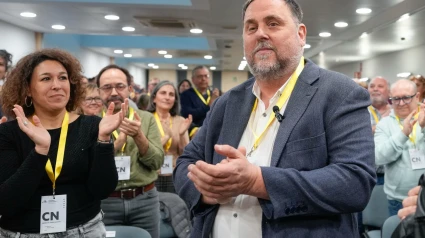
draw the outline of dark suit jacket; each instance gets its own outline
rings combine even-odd
[[[210,107],[209,106],[204,104],[202,100],[200,99],[192,87],[182,93],[180,96],[181,111],[181,115],[185,118],[187,118],[189,114],[191,114],[193,118],[193,123],[194,123],[196,127],[198,127],[202,126],[202,124],[205,118],[207,113],[210,109]]]
[[[262,237],[312,237],[316,238],[343,237],[358,237],[356,217],[354,213],[362,211],[367,204],[376,179],[374,167],[374,145],[369,115],[366,107],[370,104],[369,93],[344,75],[322,69],[308,61],[295,86],[284,113],[285,118],[280,125],[274,144],[270,167],[261,167],[263,178],[270,200],[258,199],[263,211],[262,218]],[[255,99],[252,90],[254,79],[250,79],[217,99],[194,140],[186,148],[183,154],[177,161],[177,165],[174,171],[174,184],[179,195],[185,200],[194,216],[194,225],[191,237],[209,237],[219,205],[206,205],[201,202],[201,195],[187,177],[187,166],[201,159],[211,164],[218,164],[224,157],[214,152],[213,145],[218,144],[228,144],[237,148],[248,121]]]

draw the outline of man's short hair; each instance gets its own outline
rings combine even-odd
[[[204,68],[208,70],[209,69],[205,66],[203,65],[199,65],[195,67],[192,71],[192,78],[194,76],[197,70],[202,69]]]
[[[100,70],[99,74],[96,77],[96,82],[98,87],[100,87],[100,78],[102,74],[106,71],[110,69],[117,69],[121,71],[125,74],[128,86],[131,86],[132,78],[132,77],[128,70],[124,68],[117,65],[112,64],[110,65],[109,65]]]
[[[303,17],[303,12],[300,5],[294,0],[281,0],[283,1],[287,4],[291,11],[293,16],[296,20],[298,23],[302,23]],[[245,18],[245,14],[248,7],[254,0],[249,0],[244,4],[243,9],[243,19]]]

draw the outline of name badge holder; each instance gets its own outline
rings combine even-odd
[[[123,156],[116,156],[115,158],[115,162],[117,170],[118,176],[118,180],[129,180],[130,178],[130,156],[126,156],[122,155]]]
[[[42,196],[41,201],[41,207],[40,230],[40,234],[46,234],[53,233],[62,232],[66,231],[67,213],[66,215],[67,198],[66,195],[56,195],[51,196]]]
[[[166,155],[164,158],[164,162],[161,168],[160,174],[163,175],[167,174],[171,174],[173,171],[173,156],[171,155]]]
[[[409,152],[411,165],[413,170],[425,169],[425,154],[420,151],[416,149],[410,149]]]

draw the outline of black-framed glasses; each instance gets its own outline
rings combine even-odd
[[[90,104],[94,101],[96,103],[102,103],[102,99],[99,97],[88,97],[84,99],[84,100],[86,104]]]
[[[412,101],[413,97],[417,96],[416,95],[416,93],[410,96],[396,97],[392,97],[388,99],[390,100],[392,104],[399,105],[402,99],[405,105],[406,104],[410,104]]]
[[[111,93],[113,88],[117,89],[115,90],[120,92],[122,91],[128,87],[127,85],[123,84],[116,84],[115,86],[107,84],[108,85],[105,85],[99,88],[101,90],[106,93]]]

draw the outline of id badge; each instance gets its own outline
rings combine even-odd
[[[66,231],[67,207],[66,209],[67,203],[67,195],[57,195],[53,196],[41,196],[41,203],[40,226],[40,234],[44,234],[62,232]]]
[[[414,149],[410,149],[409,152],[410,156],[410,160],[411,164],[413,170],[424,169],[425,169],[425,156],[421,151]]]
[[[130,156],[116,156],[115,158],[115,162],[117,170],[118,176],[118,180],[129,180],[130,178]]]
[[[173,156],[171,155],[166,155],[164,158],[164,162],[161,168],[161,170],[160,172],[162,175],[167,174],[171,174],[173,171]]]

